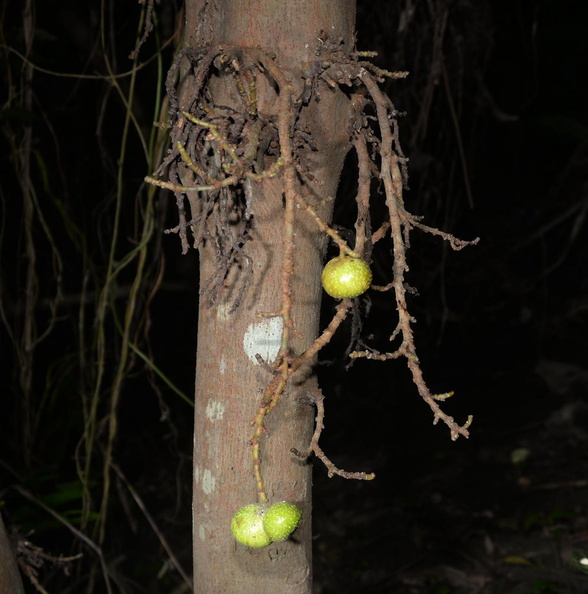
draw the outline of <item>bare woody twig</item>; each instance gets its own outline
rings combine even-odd
[[[24,497],[37,505],[70,530],[78,539],[86,544],[97,556],[100,562],[101,567],[107,593],[112,594],[112,587],[110,581],[110,574],[105,561],[101,547],[79,530],[72,525],[71,523],[40,500],[27,490],[17,485],[12,487],[19,492]]]
[[[324,396],[320,393],[312,399],[317,409],[317,414],[314,433],[307,451],[303,453],[292,447],[291,452],[298,457],[304,459],[314,453],[323,463],[327,469],[329,478],[336,475],[346,479],[365,480],[372,480],[376,477],[374,473],[356,472],[349,472],[338,468],[326,455],[319,445],[320,436],[324,428]]]
[[[419,394],[432,409],[435,423],[440,419],[449,427],[452,440],[457,439],[460,435],[469,437],[468,429],[472,421],[471,415],[461,427],[453,418],[443,413],[425,383],[416,350],[411,324],[412,320],[408,310],[404,274],[408,269],[402,226],[402,179],[397,158],[392,149],[394,141],[390,125],[387,99],[369,73],[364,69],[359,75],[375,104],[382,139],[381,152],[381,177],[384,183],[386,200],[390,216],[391,231],[394,250],[393,277],[392,283],[395,294],[399,319],[398,327],[402,336],[402,345],[399,351],[403,352]]]

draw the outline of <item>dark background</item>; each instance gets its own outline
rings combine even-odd
[[[318,371],[328,407],[322,446],[339,467],[376,472],[377,480],[367,483],[330,479],[318,462],[314,474],[315,585],[316,593],[587,593],[588,578],[574,560],[588,549],[588,483],[588,355],[587,128],[588,3],[551,0],[410,0],[358,3],[358,49],[378,50],[377,64],[386,69],[411,71],[408,79],[385,83],[401,117],[401,141],[411,163],[407,207],[431,224],[465,239],[481,238],[479,245],[454,253],[438,239],[412,232],[409,281],[419,292],[410,298],[418,352],[430,388],[456,394],[443,407],[462,423],[472,413],[471,438],[451,442],[446,426],[433,426],[430,410],[419,398],[403,362],[358,361],[349,369],[343,355],[349,343],[349,328],[339,334],[324,353]],[[75,301],[86,278],[94,297],[107,264],[120,138],[125,114],[111,81],[58,76],[36,69],[33,106],[18,103],[23,63],[24,43],[20,3],[2,3],[1,212],[2,394],[4,414],[0,417],[0,500],[7,525],[51,556],[38,570],[38,580],[51,592],[85,592],[88,580],[89,557],[68,567],[54,558],[76,552],[76,539],[16,486],[76,523],[81,497],[73,455],[80,436],[79,380],[75,361],[82,342],[90,343],[94,304]],[[117,461],[185,567],[190,567],[191,409],[137,360],[122,393]],[[63,294],[55,326],[35,352],[31,394],[42,419],[32,444],[22,443],[20,338],[26,317],[21,306],[26,284],[26,233],[15,155],[23,129],[32,124],[34,163],[31,174],[39,203],[63,259]],[[39,2],[35,9],[35,41],[28,59],[42,70],[63,73],[104,74],[106,53],[117,72],[129,71],[141,6],[128,1],[107,5],[107,47],[100,47],[98,3]],[[160,290],[144,304],[144,336],[155,364],[187,395],[192,395],[196,333],[197,255],[181,255],[176,236],[155,239],[147,280],[156,278],[165,262]],[[121,592],[171,592],[180,582],[173,570],[160,571],[166,557],[157,538],[119,480],[103,555],[117,570]],[[38,221],[32,235],[38,250],[36,323],[42,331],[50,318],[48,303],[55,290],[53,251]],[[362,301],[365,341],[383,350],[394,325],[394,308],[384,293]],[[151,130],[158,67],[152,60],[139,73],[133,111],[144,130]],[[156,8],[156,30],[141,49],[139,62],[146,62],[175,29],[180,6],[166,1]],[[141,181],[150,171],[144,159],[126,157],[124,199],[137,205]],[[337,225],[352,229],[353,163],[348,164],[334,218]],[[123,252],[137,235],[137,210],[122,214],[120,237]],[[162,194],[156,204],[161,228],[176,225],[175,205]],[[373,265],[382,284],[390,254],[378,251]],[[112,308],[122,307],[131,272],[120,276],[121,296]],[[89,317],[84,340],[76,333],[81,310]],[[142,152],[136,136],[131,133],[126,155]],[[164,72],[173,59],[171,44],[162,51]],[[117,335],[113,326],[111,361],[116,362]],[[332,313],[333,301],[323,303],[325,321]]]

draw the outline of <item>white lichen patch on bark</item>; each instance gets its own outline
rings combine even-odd
[[[224,415],[225,408],[223,403],[216,400],[210,399],[207,404],[205,412],[207,418],[212,421],[217,421],[222,419]]]
[[[263,319],[255,323],[249,325],[243,339],[243,348],[248,358],[254,363],[258,365],[259,363],[255,355],[259,354],[268,364],[275,360],[280,348],[283,326],[283,321],[281,317]]]
[[[202,471],[200,467],[195,466],[194,471],[194,481],[196,484],[200,483],[202,490],[205,494],[209,495],[215,491],[216,485],[216,479],[208,468]]]
[[[231,308],[231,304],[224,304],[224,303],[217,306],[216,311],[217,319],[222,322],[225,322],[231,318],[230,313]]]
[[[216,480],[209,469],[205,469],[202,475],[202,489],[205,494],[209,495],[215,491]]]

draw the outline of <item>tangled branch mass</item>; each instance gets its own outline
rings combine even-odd
[[[260,441],[265,431],[264,419],[281,398],[293,373],[313,358],[329,341],[350,312],[356,310],[351,299],[341,300],[331,321],[308,349],[295,354],[290,344],[294,327],[291,282],[295,266],[295,208],[302,209],[338,247],[342,255],[369,261],[376,241],[390,240],[393,252],[393,264],[388,284],[371,288],[392,294],[398,316],[390,340],[398,347],[385,353],[368,348],[350,351],[350,357],[380,360],[404,358],[420,396],[432,409],[435,424],[440,420],[449,428],[452,439],[469,436],[470,417],[461,425],[443,411],[439,404],[453,393],[432,394],[423,378],[412,330],[413,319],[407,306],[405,277],[410,233],[415,230],[442,237],[456,251],[479,240],[465,241],[425,224],[405,208],[403,193],[407,181],[406,160],[398,139],[397,110],[379,85],[386,78],[404,78],[408,73],[382,71],[367,60],[372,52],[347,52],[342,42],[320,35],[315,60],[310,66],[301,90],[274,57],[258,49],[217,47],[204,50],[185,49],[179,54],[168,76],[167,88],[171,109],[171,149],[156,172],[145,181],[174,192],[179,216],[178,225],[167,232],[179,234],[183,252],[206,241],[214,244],[217,261],[214,274],[201,286],[201,295],[213,306],[230,268],[239,266],[241,278],[231,309],[237,310],[253,266],[246,249],[255,216],[253,185],[267,178],[280,178],[284,196],[282,269],[280,290],[281,304],[279,312],[259,314],[282,317],[283,325],[281,347],[275,361],[263,362],[271,374],[253,421],[252,450],[254,471],[260,503],[267,503],[261,470]],[[301,124],[300,111],[324,94],[343,87],[349,98],[352,116],[348,124],[349,141],[357,156],[357,218],[355,224],[355,244],[352,248],[318,213],[319,199],[308,185],[312,175],[306,156],[314,150],[313,134]],[[330,475],[369,480],[375,475],[362,472],[348,472],[336,467],[318,445],[325,415],[322,393],[309,398],[318,411],[315,433],[306,452],[292,451],[301,458],[314,453],[326,466]],[[231,82],[234,99],[232,106],[214,104],[210,90],[216,76]],[[270,114],[260,112],[257,95],[261,84],[275,91],[277,108]],[[370,218],[370,202],[384,199],[388,216],[374,232]],[[179,75],[183,76],[182,88],[189,90],[178,97],[174,86]]]

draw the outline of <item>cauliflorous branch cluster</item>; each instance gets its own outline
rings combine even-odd
[[[240,265],[244,272],[232,309],[238,308],[252,266],[242,248],[249,232],[252,215],[252,185],[263,178],[280,177],[284,194],[282,264],[280,287],[280,310],[266,315],[279,316],[284,324],[277,360],[263,364],[272,373],[252,421],[253,433],[250,441],[259,502],[263,505],[269,503],[263,481],[260,446],[266,417],[281,399],[294,372],[307,363],[328,343],[353,307],[353,299],[341,299],[329,324],[306,351],[296,354],[291,344],[295,326],[291,308],[296,297],[291,291],[295,264],[296,208],[303,211],[339,248],[342,255],[369,262],[374,243],[390,237],[394,256],[389,284],[371,288],[394,293],[397,315],[396,327],[389,340],[401,342],[397,348],[385,354],[369,348],[351,351],[350,357],[380,360],[404,358],[421,397],[432,409],[435,424],[440,420],[448,426],[452,438],[467,437],[472,418],[461,425],[441,410],[439,403],[453,393],[433,394],[426,385],[416,351],[407,301],[405,278],[410,232],[417,230],[442,237],[455,251],[479,241],[462,241],[449,234],[426,225],[405,209],[403,193],[407,177],[406,160],[399,145],[396,108],[379,87],[384,77],[403,78],[407,73],[382,71],[363,59],[371,57],[370,52],[346,52],[342,42],[320,35],[316,61],[310,67],[302,95],[297,97],[289,74],[280,67],[274,58],[255,48],[214,48],[207,50],[183,50],[170,71],[167,86],[171,108],[172,145],[168,155],[154,175],[145,179],[150,183],[175,192],[180,223],[168,232],[179,234],[183,252],[208,240],[215,246],[218,263],[215,272],[200,290],[212,306],[230,267]],[[309,142],[307,131],[298,130],[300,110],[326,90],[346,87],[353,113],[349,126],[349,140],[358,157],[357,215],[353,248],[320,217],[310,200],[304,173],[304,157],[299,147]],[[316,429],[306,452],[292,451],[301,458],[313,453],[326,465],[329,475],[368,480],[375,475],[338,469],[318,446],[324,419],[324,396],[320,394],[310,399],[317,407]],[[228,74],[241,101],[240,108],[214,105],[206,88],[213,72]],[[276,89],[279,105],[274,116],[263,116],[257,110],[257,81],[262,76]],[[380,197],[373,187],[379,186],[389,215],[373,232],[369,204]],[[174,87],[180,67],[189,68],[189,84],[183,84],[188,101],[177,98]]]

